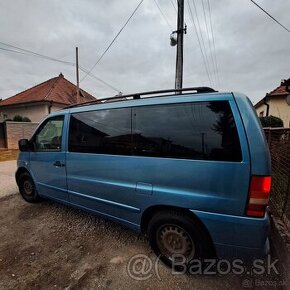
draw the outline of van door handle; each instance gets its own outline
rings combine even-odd
[[[56,167],[64,167],[65,165],[66,164],[59,162],[61,161],[56,161],[52,164]]]

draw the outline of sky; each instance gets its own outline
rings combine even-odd
[[[219,91],[236,91],[244,93],[255,103],[280,84],[281,80],[290,78],[290,34],[263,13],[249,0],[185,0],[185,22],[187,26],[187,33],[184,37],[184,60],[183,87],[210,86]],[[90,70],[137,6],[140,0],[119,1],[115,0],[49,0],[0,0],[0,42],[9,44],[69,62],[75,62],[75,46],[79,47],[79,62],[82,67]],[[81,87],[98,98],[112,96],[118,92],[129,93],[153,90],[174,88],[176,47],[170,46],[170,34],[176,27],[176,0],[144,0],[139,8],[128,24],[92,72],[96,76],[113,86],[115,90],[89,76],[84,79],[85,74],[80,72]],[[3,50],[12,48],[0,43],[0,98],[4,99],[58,75],[61,71],[67,79],[75,84],[76,75],[74,66]],[[287,27],[290,28],[290,1],[280,0],[257,0],[255,1]],[[163,14],[161,14],[155,2],[156,1]]]

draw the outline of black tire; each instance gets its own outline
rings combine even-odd
[[[180,262],[188,268],[194,259],[200,259],[202,263],[202,259],[212,258],[215,256],[214,249],[211,239],[207,231],[200,221],[178,211],[171,210],[156,213],[150,221],[148,227],[148,235],[150,246],[163,263],[172,268],[178,271],[184,271],[184,266],[175,266]],[[183,255],[185,258],[185,264],[183,259],[178,260],[178,258],[175,254]],[[173,258],[175,262],[173,264]]]
[[[34,182],[32,178],[28,172],[23,172],[25,173],[21,173],[19,177],[18,182],[19,191],[24,200],[28,201],[26,202],[34,203],[40,201],[40,198],[36,190]]]

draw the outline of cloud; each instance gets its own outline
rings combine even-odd
[[[249,1],[241,0],[232,1],[230,0],[210,1],[219,77],[219,82],[212,65],[212,58],[209,47],[201,0],[195,0],[199,20],[206,49],[210,72],[215,83],[209,83],[194,27],[191,20],[186,0],[185,19],[189,32],[185,35],[184,50],[184,86],[211,85],[221,91],[240,91],[246,93],[254,103],[278,85],[281,79],[290,78],[290,36]],[[0,2],[0,41],[25,48],[57,58],[73,62],[75,61],[75,47],[79,46],[80,65],[88,69],[93,65],[138,4],[139,0],[120,1],[90,0],[78,1],[74,0],[52,1],[38,0],[14,0]],[[108,52],[92,72],[125,93],[174,87],[175,63],[175,48],[169,45],[170,30],[156,6],[153,0],[144,0],[139,9]],[[5,98],[62,73],[71,81],[75,82],[75,67],[23,55],[0,51],[0,97]],[[290,2],[281,0],[271,1],[260,0],[259,4],[269,11],[286,26],[290,26],[289,18]],[[81,84],[82,88],[98,97],[110,96],[117,93],[88,76]],[[176,14],[171,2],[167,0],[157,0],[172,27],[176,27]],[[193,9],[193,1],[189,0]],[[210,40],[211,35],[208,27]]]

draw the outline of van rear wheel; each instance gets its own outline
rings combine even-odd
[[[25,200],[32,203],[37,202],[41,199],[40,198],[36,190],[34,182],[32,178],[28,172],[24,172],[19,176],[18,183],[19,191],[24,200]]]
[[[173,211],[166,211],[155,214],[149,223],[148,230],[149,243],[156,255],[168,266],[177,270],[182,270],[185,268],[179,264],[181,264],[188,267],[194,259],[201,259],[210,258],[214,256],[213,246],[210,237],[200,222],[180,212],[172,210]]]

